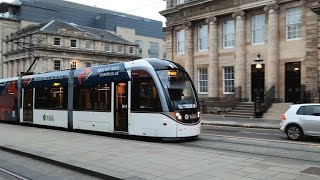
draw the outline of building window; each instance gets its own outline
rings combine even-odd
[[[61,46],[61,38],[57,37],[54,37],[54,46]]]
[[[228,20],[230,21],[225,21],[223,25],[223,40],[224,48],[230,48],[234,47],[235,43],[235,25],[234,20]]]
[[[151,42],[149,43],[150,47],[149,51],[148,51],[150,59],[151,58],[159,58],[159,44],[154,42]]]
[[[163,59],[166,59],[166,47],[167,46],[163,45]]]
[[[234,93],[234,67],[224,67],[223,70],[223,93],[226,94],[230,94]]]
[[[300,7],[295,7],[297,8],[292,8],[287,10],[286,13],[286,24],[287,40],[300,39],[301,37],[301,21],[302,11]]]
[[[135,43],[138,47],[139,48],[138,55],[140,57],[142,57],[143,47],[143,42],[140,40],[136,40]]]
[[[252,17],[252,44],[264,44],[265,40],[264,37],[265,29],[265,15],[257,15]]]
[[[60,71],[61,69],[61,61],[59,60],[54,60],[54,71]]]
[[[105,47],[105,51],[108,52],[112,52],[112,45],[110,44],[106,44]]]
[[[179,54],[183,54],[185,51],[185,30],[183,29],[178,31],[177,32],[177,53]]]
[[[129,54],[134,54],[134,47],[129,47]]]
[[[77,40],[73,39],[71,39],[70,42],[70,47],[72,48],[76,48],[77,46]]]
[[[91,50],[92,48],[92,42],[90,41],[86,41],[85,43],[86,49]]]
[[[77,67],[77,62],[71,62],[70,65],[71,65],[71,69],[76,69]]]
[[[85,65],[87,67],[91,67],[92,65],[92,63],[90,62],[86,62]]]
[[[198,50],[200,51],[204,51],[208,50],[208,25],[202,25],[198,27]]]
[[[207,69],[198,69],[198,93],[201,94],[207,94],[208,92],[208,80]]]
[[[184,0],[176,0],[177,3],[175,4],[179,5],[184,4]]]
[[[124,51],[124,46],[122,45],[118,45],[118,51],[117,52],[119,53],[123,53]]]

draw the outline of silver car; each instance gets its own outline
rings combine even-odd
[[[305,136],[320,136],[320,104],[298,104],[294,105],[291,105],[289,109],[281,116],[282,122],[279,124],[281,125],[280,129],[285,132],[288,138],[288,139],[295,140],[299,140]]]

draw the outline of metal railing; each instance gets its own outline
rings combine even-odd
[[[272,86],[266,93],[264,96],[264,99],[260,99],[258,96],[254,103],[255,105],[255,117],[262,117],[265,112],[270,108],[275,101],[275,86]]]
[[[263,112],[266,112],[272,105],[275,101],[275,86],[273,86],[266,92],[265,97],[265,101],[263,103]]]
[[[227,94],[225,98],[225,100],[229,103],[230,103],[231,106],[234,106],[235,102],[239,101],[240,99],[241,101],[241,86],[239,86],[235,88],[232,94]]]

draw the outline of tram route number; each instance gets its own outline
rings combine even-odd
[[[43,120],[46,121],[54,121],[54,115],[43,115]]]

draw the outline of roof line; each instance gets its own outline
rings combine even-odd
[[[45,29],[52,24],[55,20],[51,20],[51,21],[41,28],[40,31],[44,31],[44,29]]]
[[[96,35],[82,29],[75,24],[73,23],[67,23],[70,25],[80,30],[92,35],[98,38],[100,38],[100,37]]]

